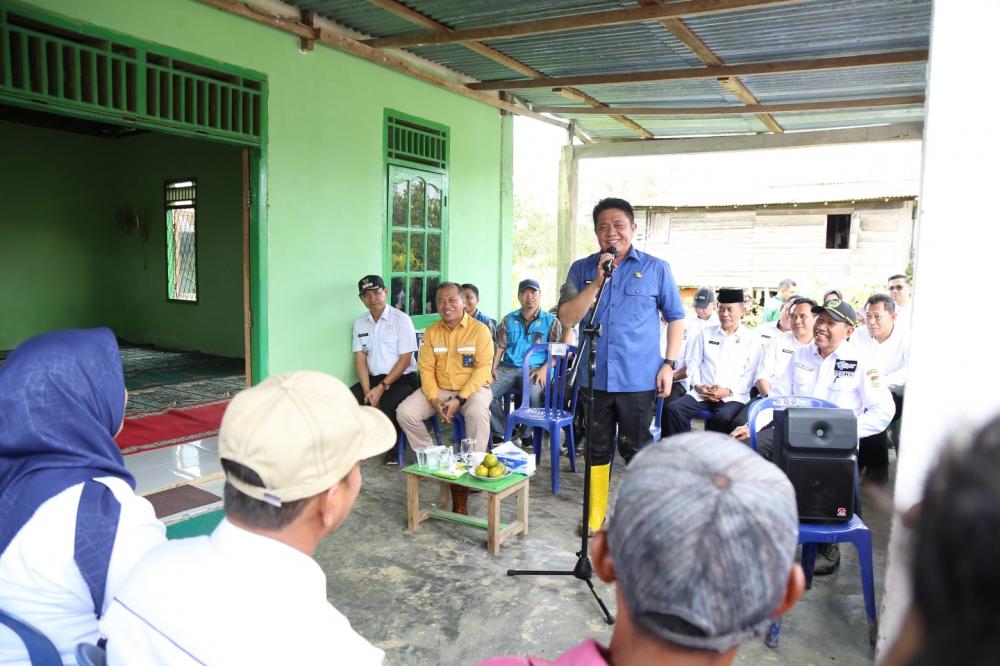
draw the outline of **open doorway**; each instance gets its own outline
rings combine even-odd
[[[250,148],[11,106],[0,106],[0,144],[5,148],[0,166],[0,200],[4,201],[0,224],[0,261],[5,276],[0,323],[0,358],[27,337],[52,329],[108,326],[118,336],[130,400],[126,416],[133,417],[220,403],[251,382],[253,375],[252,285],[250,211],[256,162]]]

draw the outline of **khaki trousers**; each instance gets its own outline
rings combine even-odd
[[[405,434],[411,447],[416,450],[425,448],[433,444],[432,437],[423,422],[436,413],[421,389],[410,394],[398,407],[396,413],[397,422]],[[461,411],[465,421],[467,436],[476,440],[475,451],[485,451],[490,440],[490,404],[492,400],[492,390],[487,386],[470,395]],[[440,400],[445,401],[457,395],[458,391],[440,389]]]

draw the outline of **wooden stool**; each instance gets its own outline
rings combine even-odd
[[[490,554],[497,554],[502,543],[510,537],[519,534],[528,534],[529,478],[519,474],[511,474],[508,478],[486,481],[477,479],[467,474],[457,480],[443,479],[416,465],[411,465],[403,470],[407,480],[407,527],[410,532],[416,532],[421,522],[430,518],[446,520],[487,531],[487,549]],[[450,485],[480,490],[487,492],[487,516],[485,520],[445,510],[451,496]],[[419,492],[420,477],[439,482],[438,506],[427,509],[420,509]],[[505,497],[517,493],[517,519],[509,524],[500,523],[500,503]]]

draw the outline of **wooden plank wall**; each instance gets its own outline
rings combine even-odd
[[[898,200],[833,206],[816,205],[782,206],[732,209],[637,209],[637,246],[668,261],[680,285],[742,286],[746,288],[774,288],[781,279],[790,276],[810,291],[835,287],[845,291],[883,284],[888,275],[905,270],[912,253],[914,200]],[[850,248],[846,249],[825,249],[828,214],[851,214]]]

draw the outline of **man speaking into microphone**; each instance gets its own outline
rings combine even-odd
[[[600,251],[572,263],[561,294],[559,318],[563,326],[574,326],[588,318],[603,281],[609,280],[594,320],[601,328],[601,335],[596,340],[596,371],[593,379],[594,395],[593,418],[586,436],[586,445],[590,447],[591,461],[589,528],[596,532],[603,523],[607,508],[610,468],[616,435],[619,451],[626,462],[653,438],[649,431],[656,395],[665,396],[671,390],[674,368],[682,344],[685,314],[680,295],[668,264],[662,260],[637,250],[631,244],[636,228],[632,206],[624,199],[604,198],[593,209],[594,229]],[[660,314],[668,322],[666,359],[660,356]],[[587,359],[583,356],[579,382],[586,387]],[[610,277],[606,277],[605,266],[611,267]]]

